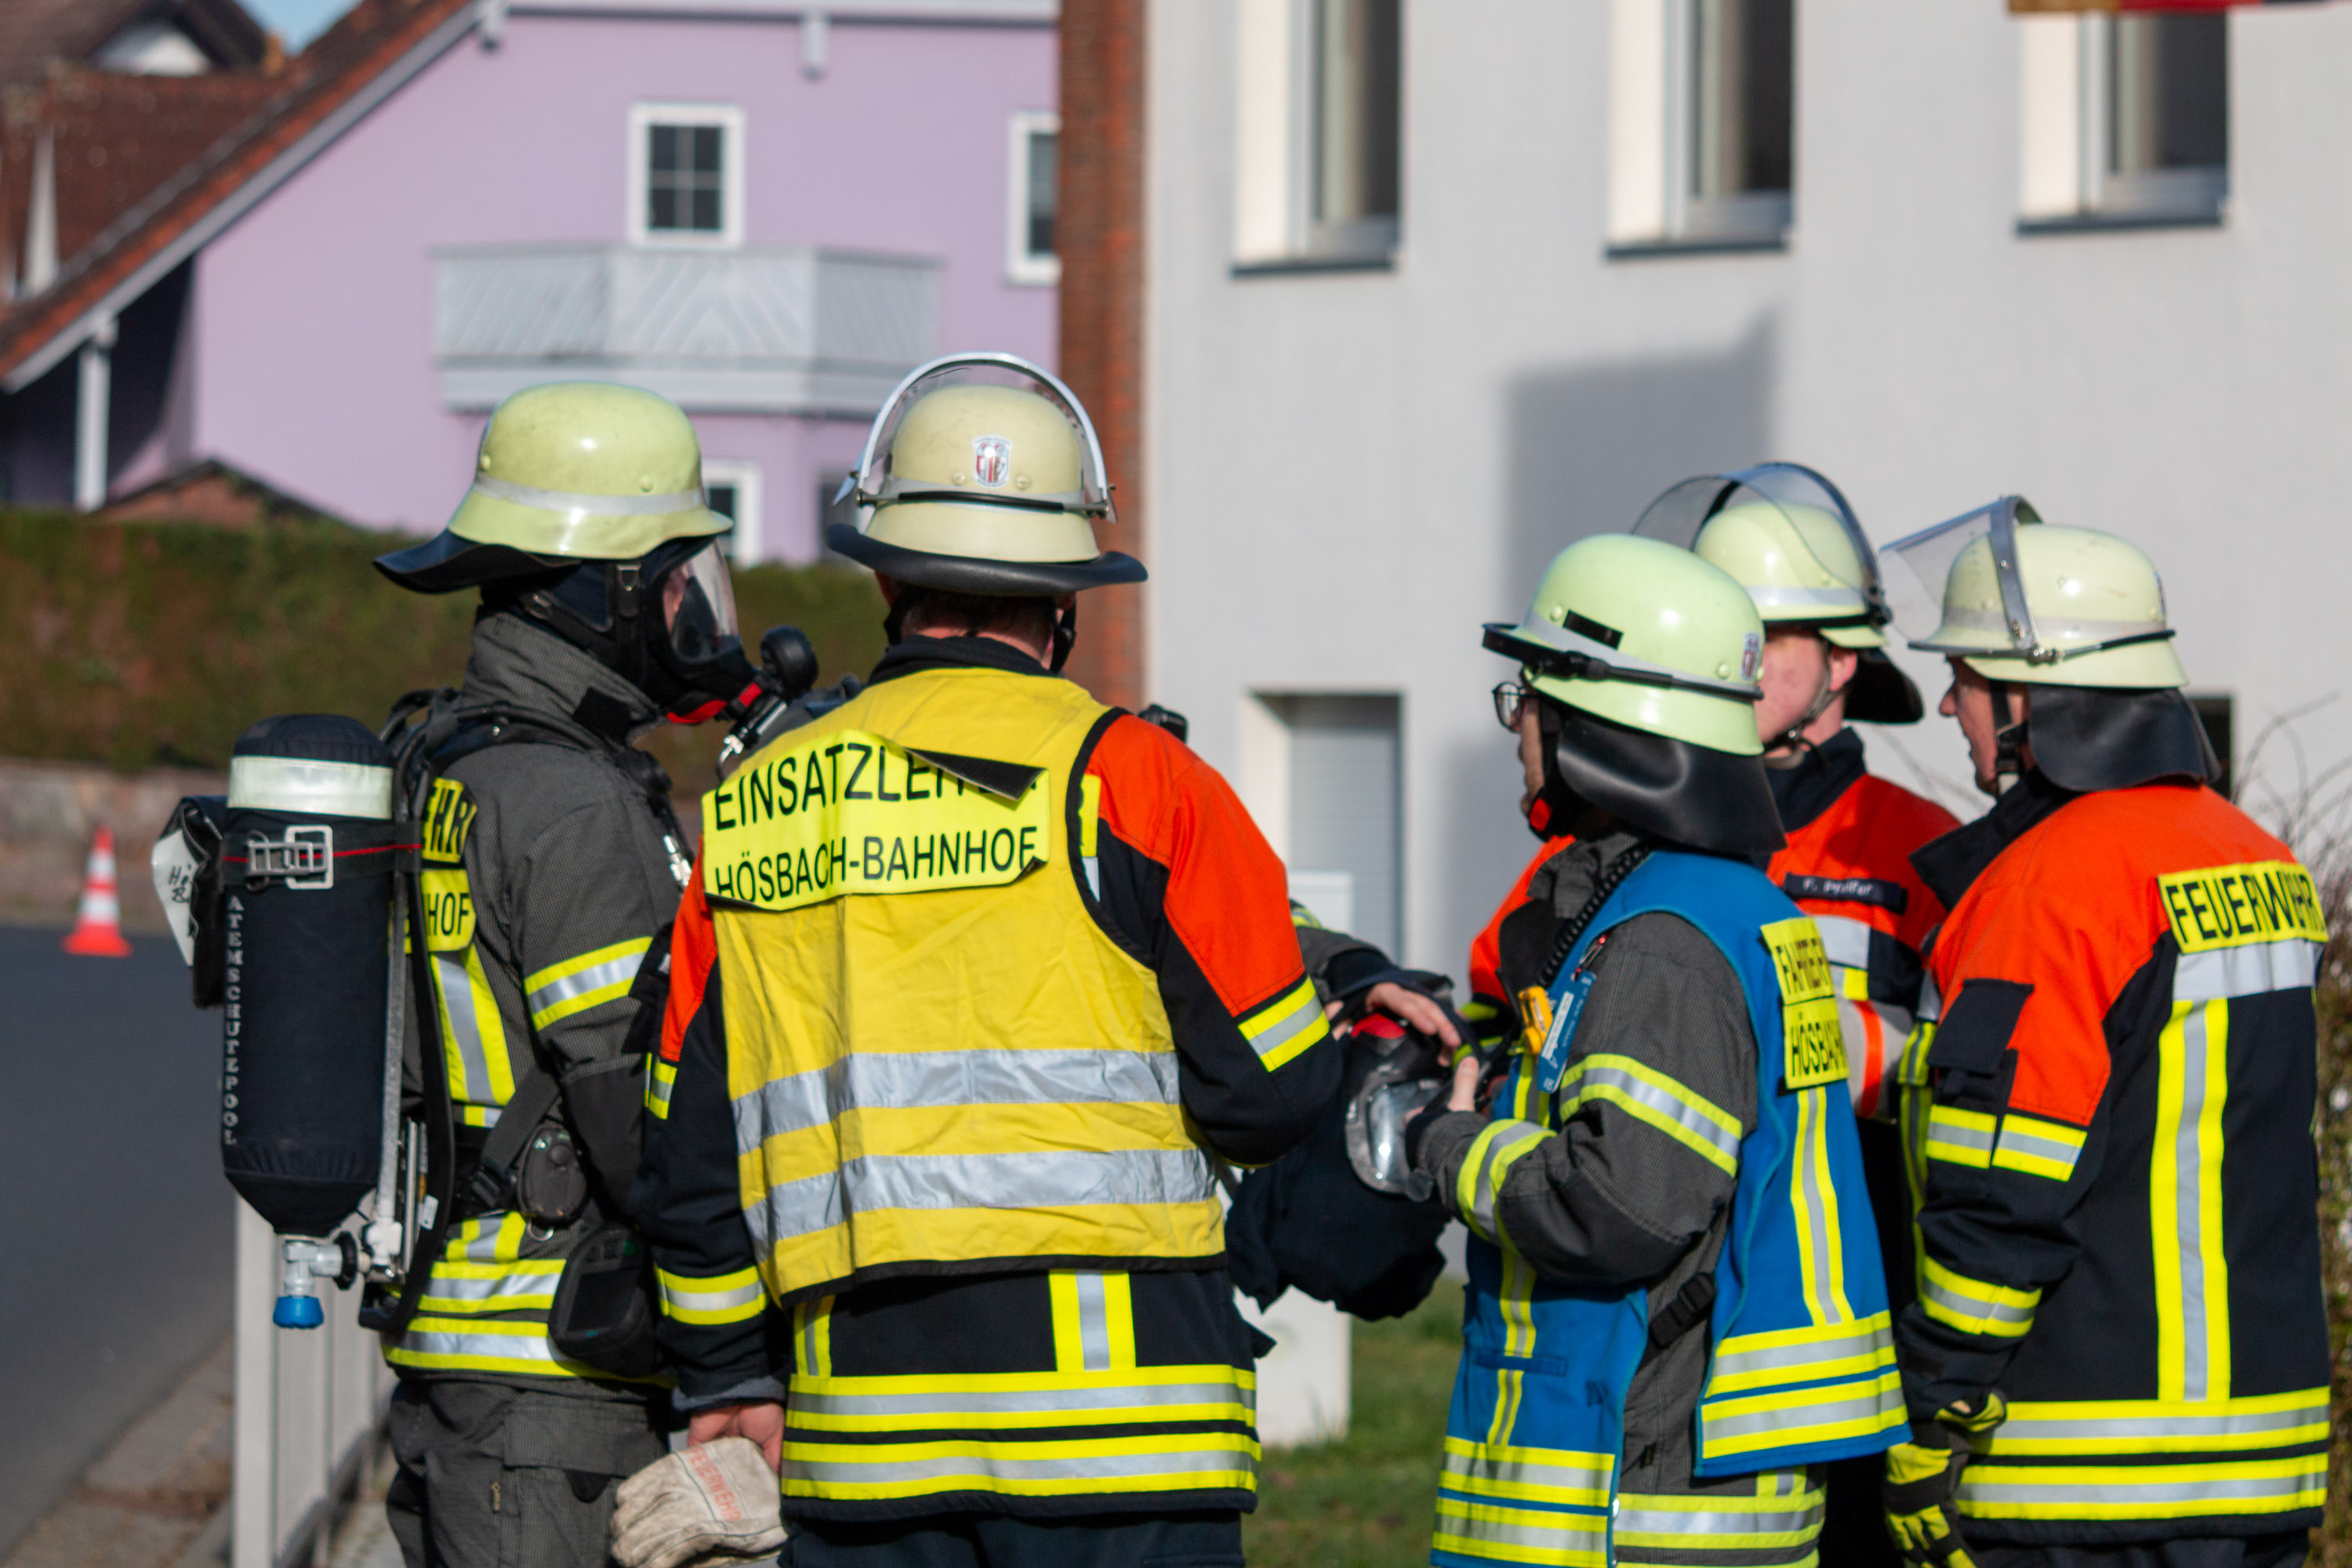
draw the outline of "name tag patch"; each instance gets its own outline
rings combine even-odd
[[[1050,795],[1038,768],[908,750],[870,731],[835,731],[757,760],[704,798],[704,891],[714,900],[781,911],[854,894],[907,893],[1008,884],[1045,862],[1051,844]]]
[[[1782,1001],[1784,1060],[1781,1088],[1790,1092],[1846,1079],[1848,1068],[1834,996],[1832,972],[1817,929],[1810,918],[1801,917],[1763,926],[1760,931],[1775,962]]]
[[[2174,935],[2183,954],[2300,938],[2325,944],[2328,934],[2312,879],[2304,868],[2291,862],[2268,862],[2204,868],[2158,877],[2158,890]]]
[[[426,951],[444,952],[461,950],[474,942],[475,917],[467,874],[463,869],[427,869],[420,876]]]

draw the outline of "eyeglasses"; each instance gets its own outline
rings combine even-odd
[[[1522,715],[1532,696],[1526,687],[1515,681],[1506,681],[1496,685],[1492,693],[1496,719],[1503,728],[1515,732],[1518,730]]]

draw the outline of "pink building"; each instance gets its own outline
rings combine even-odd
[[[1053,363],[1057,268],[1052,238],[1057,0],[366,0],[286,68],[281,92],[74,256],[34,254],[88,160],[33,137],[22,215],[7,215],[26,289],[0,324],[0,452],[14,500],[94,506],[212,461],[353,521],[422,532],[439,526],[458,496],[488,409],[520,386],[572,376],[621,380],[667,393],[696,416],[715,503],[736,509],[741,557],[814,560],[824,491],[853,464],[866,420],[905,370],[946,348],[1003,348]]]

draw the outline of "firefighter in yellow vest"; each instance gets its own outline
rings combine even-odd
[[[1097,551],[1091,523],[1110,512],[1098,450],[1082,408],[1048,374],[1007,356],[959,356],[918,370],[877,419],[856,482],[865,526],[835,525],[828,542],[880,575],[892,643],[859,696],[757,752],[704,803],[702,859],[677,921],[668,1016],[649,1094],[656,1123],[634,1207],[649,1233],[692,1439],[751,1436],[779,1463],[793,1565],[1240,1563],[1239,1515],[1255,1501],[1254,1338],[1233,1305],[1214,1163],[1266,1163],[1302,1138],[1336,1089],[1340,1064],[1291,928],[1284,869],[1222,778],[1162,730],[1098,702],[1057,672],[1073,645],[1078,591],[1144,577],[1133,558]]]

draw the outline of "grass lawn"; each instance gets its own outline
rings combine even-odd
[[[1453,1380],[1460,1352],[1461,1291],[1457,1282],[1442,1282],[1423,1306],[1404,1319],[1354,1325],[1352,1346],[1353,1399],[1349,1436],[1344,1441],[1269,1453],[1261,1465],[1258,1509],[1244,1521],[1247,1559],[1254,1568],[1389,1568],[1427,1562],[1441,1446]]]

